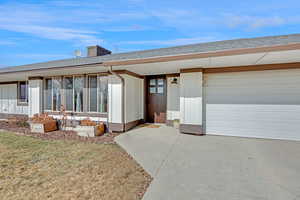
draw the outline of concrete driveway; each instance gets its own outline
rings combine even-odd
[[[233,137],[213,136],[194,136],[181,134],[175,129],[170,127],[162,126],[159,128],[137,128],[117,137],[116,142],[120,145],[140,163],[154,178],[143,199],[148,200],[220,200],[228,199],[235,200],[293,200],[300,199],[300,142],[275,140],[254,139]]]

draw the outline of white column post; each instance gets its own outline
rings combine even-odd
[[[34,114],[38,114],[43,112],[43,82],[42,78],[38,77],[33,77],[35,78],[29,78],[28,84],[29,92],[29,115],[31,118]]]
[[[185,73],[184,70],[180,75],[180,132],[184,133],[195,134],[199,134],[199,135],[203,134],[202,125],[202,108],[203,94],[202,96],[203,74],[200,68],[199,71],[193,72],[189,72]]]

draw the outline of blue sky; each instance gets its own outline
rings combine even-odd
[[[300,2],[295,0],[276,1],[253,0],[249,1],[235,0],[230,1],[170,0],[106,0],[57,0],[45,1],[31,0],[26,1],[0,0],[0,67],[18,65],[73,57],[74,50],[79,49],[84,52],[86,46],[97,44],[111,50],[115,53],[196,43],[238,38],[285,34],[300,33]]]

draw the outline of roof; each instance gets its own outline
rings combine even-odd
[[[156,49],[112,54],[102,56],[92,57],[87,57],[75,58],[60,60],[39,63],[17,66],[4,68],[0,69],[0,73],[14,72],[18,72],[32,70],[54,68],[83,65],[98,64],[105,62],[119,61],[126,60],[134,60],[150,58],[157,57],[163,57],[181,55],[190,54],[203,53],[241,49],[254,48],[276,46],[293,44],[300,43],[300,34],[289,34],[291,35],[272,36],[252,38],[230,40],[211,42],[188,45],[178,46],[173,47]]]

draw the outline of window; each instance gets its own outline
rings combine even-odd
[[[53,91],[52,89],[53,105],[52,103],[53,107],[53,110],[56,111],[60,111],[61,107],[61,95],[62,97],[61,93],[62,83],[61,78],[54,78],[52,79],[52,83]]]
[[[52,110],[52,80],[51,78],[47,78],[46,80],[45,78],[45,91],[44,89],[45,97],[45,110]]]
[[[65,77],[64,80],[65,103],[65,107],[66,111],[73,111],[73,77]]]
[[[84,77],[74,77],[74,98],[75,112],[83,112],[83,95],[84,81]]]
[[[60,111],[61,105],[65,106],[66,111],[73,112],[85,112],[83,111],[106,113],[107,111],[107,100],[108,92],[107,77],[94,75],[92,76],[88,76],[88,80],[83,76],[72,76],[47,78],[45,79],[44,96],[44,104],[45,110],[52,111]],[[87,80],[88,87],[85,91],[85,80]],[[83,105],[86,103],[88,105]]]
[[[18,88],[18,102],[21,103],[27,104],[28,102],[28,85],[26,81],[21,81],[20,83],[19,81]]]
[[[89,111],[92,112],[98,112],[103,113],[107,112],[107,102],[108,90],[107,77],[103,76],[89,76]]]
[[[149,93],[152,94],[164,94],[164,90],[165,80],[163,79],[150,79],[149,84]]]

